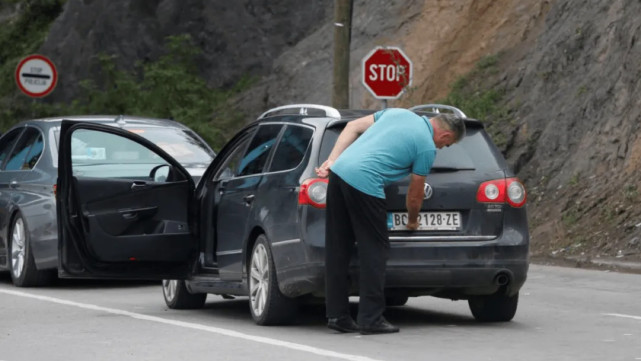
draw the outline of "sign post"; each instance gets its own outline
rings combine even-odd
[[[405,89],[411,85],[413,73],[413,66],[411,61],[400,48],[394,47],[377,47],[366,55],[362,61],[362,80],[363,84],[375,98],[382,99],[384,108],[387,108],[387,99],[397,99],[404,93]]]
[[[52,61],[43,55],[30,55],[21,60],[16,68],[15,77],[18,86],[22,92],[31,97],[38,98],[43,97],[51,93],[56,86],[58,77],[56,69]]]

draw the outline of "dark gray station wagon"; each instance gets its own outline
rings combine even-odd
[[[182,165],[161,148],[136,134],[112,127],[82,122],[63,121],[61,131],[57,209],[59,226],[60,276],[67,277],[163,279],[163,295],[170,308],[202,308],[208,293],[226,296],[248,296],[251,314],[258,325],[286,323],[294,319],[299,301],[324,295],[324,242],[326,179],[317,179],[313,169],[326,159],[345,123],[374,111],[338,110],[323,106],[303,104],[270,109],[231,139],[209,166],[197,186]],[[473,315],[479,321],[510,321],[516,313],[519,291],[527,278],[529,241],[525,190],[478,121],[466,119],[467,135],[458,144],[439,150],[431,172],[426,179],[421,229],[409,232],[404,226],[407,178],[387,187],[388,221],[391,249],[386,282],[388,306],[402,305],[411,297],[429,295],[443,298],[468,300]],[[76,151],[73,144],[81,138],[91,148],[115,141],[149,152],[148,161],[138,174],[93,174],[89,171],[100,162]],[[450,106],[431,104],[411,108],[420,115],[432,116],[440,112],[453,112],[465,118],[463,112]],[[353,292],[358,290],[358,256],[354,256],[352,268]],[[134,167],[123,160],[122,168]],[[163,172],[162,180],[154,175]]]

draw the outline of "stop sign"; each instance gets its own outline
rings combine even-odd
[[[396,47],[377,47],[362,59],[362,80],[365,87],[378,99],[397,99],[404,92],[405,88],[411,85],[413,72],[411,60],[404,54],[402,50]]]

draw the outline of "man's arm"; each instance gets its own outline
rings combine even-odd
[[[324,178],[329,175],[329,169],[340,154],[374,123],[374,115],[369,115],[349,122],[347,124],[339,136],[327,160],[319,167],[315,169],[316,173],[319,177]]]
[[[422,176],[411,173],[410,178],[410,183],[406,199],[406,205],[408,213],[408,221],[407,228],[411,230],[417,229],[419,225],[418,220],[419,213],[424,197],[424,185],[426,176]]]

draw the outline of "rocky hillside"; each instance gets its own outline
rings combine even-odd
[[[528,186],[533,255],[539,257],[627,258],[641,260],[641,211],[639,190],[641,186],[641,97],[639,83],[641,76],[641,2],[630,0],[456,0],[355,0],[352,36],[351,106],[355,108],[380,108],[360,83],[360,61],[376,45],[400,45],[416,66],[412,89],[391,106],[401,106],[432,102],[447,97],[454,82],[465,76],[475,93],[491,91],[498,95],[486,120],[508,160]],[[117,54],[120,67],[155,59],[166,35],[189,33],[202,50],[198,68],[210,86],[228,86],[249,73],[259,80],[235,99],[235,107],[255,116],[271,106],[295,102],[330,103],[332,44],[332,0],[224,1],[180,0],[67,0],[40,51],[55,61],[61,74],[59,87],[50,100],[71,101],[76,95],[78,81],[92,76],[96,67],[95,56],[101,52]],[[489,57],[494,60],[489,71],[476,71],[478,62]]]

